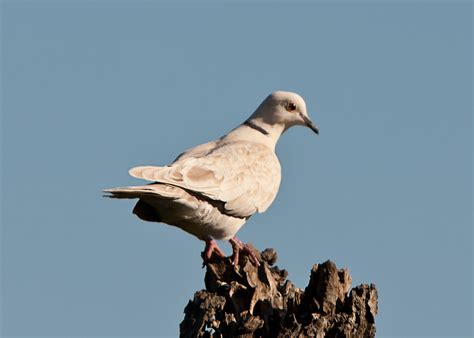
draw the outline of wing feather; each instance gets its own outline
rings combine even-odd
[[[165,167],[146,166],[133,168],[129,171],[131,176],[151,181],[171,184],[197,193],[214,200],[224,202],[226,211],[230,215],[238,217],[247,217],[257,212],[264,212],[270,205],[276,196],[281,178],[281,170],[279,162],[273,151],[264,145],[250,142],[230,142],[199,153],[203,156],[186,156],[178,157],[176,161]]]

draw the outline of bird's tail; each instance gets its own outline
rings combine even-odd
[[[103,190],[105,194],[104,197],[123,199],[139,199],[133,211],[138,217],[146,221],[161,222],[168,222],[162,218],[162,210],[169,210],[173,209],[180,213],[190,209],[194,210],[196,206],[192,203],[196,200],[184,190],[178,187],[159,183],[154,183],[144,186],[134,186],[115,188]]]
[[[185,191],[181,188],[165,184],[154,183],[149,185],[141,186],[136,186],[122,187],[102,190],[106,194],[102,195],[105,197],[123,199],[128,199],[152,197],[166,199],[177,199],[183,197]]]

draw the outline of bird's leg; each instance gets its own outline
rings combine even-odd
[[[237,266],[239,261],[239,254],[243,247],[243,243],[236,237],[232,237],[234,238],[229,239],[229,241],[232,247],[233,252],[231,257],[232,263],[235,266]]]
[[[222,257],[226,257],[224,252],[220,249],[215,241],[211,238],[210,238],[205,241],[205,249],[203,253],[203,257],[205,262],[209,261],[211,257],[213,252],[215,252],[218,256]]]
[[[245,244],[235,236],[229,240],[233,250],[233,253],[231,257],[233,266],[237,266],[239,262],[240,251],[245,252],[248,256],[250,260],[254,265],[259,266],[260,264],[256,255],[254,251],[248,244]]]

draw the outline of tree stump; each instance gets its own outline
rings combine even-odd
[[[375,316],[377,312],[377,291],[374,285],[363,284],[351,289],[351,278],[347,269],[337,269],[334,263],[329,260],[321,264],[315,264],[312,268],[308,286],[303,290],[295,287],[291,281],[287,280],[287,271],[274,266],[278,255],[274,249],[267,249],[260,254],[256,250],[262,264],[257,268],[242,254],[239,266],[233,266],[229,258],[221,258],[214,255],[208,263],[205,278],[206,290],[198,291],[184,309],[185,317],[180,326],[180,337],[330,337],[375,337]]]

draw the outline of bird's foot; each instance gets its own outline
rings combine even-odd
[[[226,257],[224,252],[219,248],[215,240],[211,239],[209,239],[204,242],[206,243],[204,251],[202,252],[203,262],[203,266],[209,261],[211,257],[214,252],[219,256],[223,258],[224,257]]]
[[[231,257],[232,263],[234,266],[238,266],[239,260],[240,252],[243,252],[247,254],[251,262],[256,266],[260,266],[259,260],[258,259],[253,248],[249,245],[245,244],[236,237],[234,237],[229,240],[233,250],[233,253]]]

